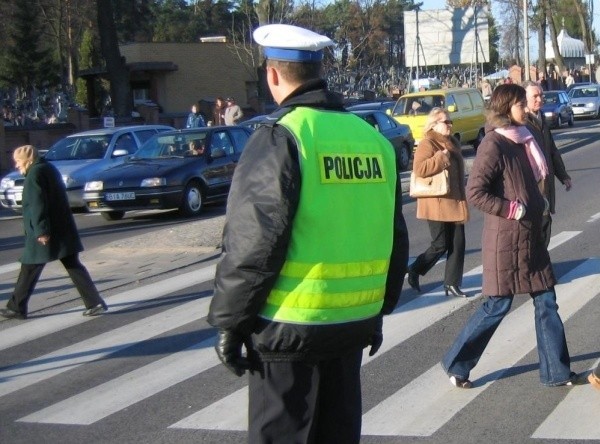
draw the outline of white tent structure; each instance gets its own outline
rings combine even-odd
[[[564,28],[563,28],[557,37],[558,49],[563,58],[585,58],[585,46],[583,41],[570,37]],[[554,50],[551,41],[547,41],[545,50],[546,60],[551,60],[555,58]]]
[[[509,71],[505,69],[504,69],[497,72],[491,74],[484,77],[484,79],[489,80],[498,80],[509,77]]]

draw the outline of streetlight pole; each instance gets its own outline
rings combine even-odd
[[[529,44],[529,35],[528,12],[528,0],[523,0],[523,5],[524,27],[523,31],[524,35],[524,57],[525,71],[524,80],[526,81],[530,80],[530,75]]]

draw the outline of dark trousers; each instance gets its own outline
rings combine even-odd
[[[547,249],[551,239],[551,231],[552,219],[550,214],[544,214],[542,220],[542,236],[544,243]]]
[[[104,304],[103,300],[100,296],[85,266],[81,263],[77,253],[60,259],[84,302],[86,308],[91,308],[99,304]],[[27,315],[28,311],[28,302],[33,292],[41,274],[46,264],[21,264],[21,268],[13,294],[7,304],[7,308],[18,312]]]
[[[432,241],[430,246],[425,252],[418,256],[410,267],[410,270],[420,275],[425,275],[436,263],[441,258],[443,254],[447,252],[447,259],[445,269],[444,284],[459,286],[462,284],[462,279],[464,266],[465,242],[464,225],[451,222],[428,221]]]
[[[321,361],[317,363],[295,362],[275,362],[259,363],[260,369],[252,371],[249,378],[249,429],[248,442],[254,444],[290,444],[323,444],[356,444],[360,442],[362,412],[360,373],[362,349],[342,357]]]

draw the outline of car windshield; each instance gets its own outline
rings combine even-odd
[[[69,137],[61,139],[50,148],[44,157],[49,160],[74,160],[97,159],[103,159],[111,139],[111,135],[93,135],[91,136],[85,136]]]
[[[598,89],[596,88],[576,88],[571,91],[571,94],[572,98],[580,98],[593,97],[597,97],[598,95]]]
[[[146,159],[169,158],[177,158],[198,155],[202,155],[206,144],[207,132],[185,132],[187,133],[169,134],[160,134],[153,137],[143,144],[141,148],[132,156],[131,160]]]
[[[426,115],[435,107],[445,107],[444,96],[440,95],[429,95],[427,96],[407,97],[403,97],[399,99],[393,113],[395,115]]]
[[[554,104],[559,103],[558,94],[556,93],[545,93],[544,96],[544,103],[547,104]]]

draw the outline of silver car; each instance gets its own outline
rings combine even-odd
[[[45,158],[53,163],[59,170],[65,184],[71,208],[86,207],[83,198],[83,186],[92,175],[109,165],[115,165],[124,161],[127,157],[135,152],[144,142],[157,133],[175,129],[165,125],[139,125],[122,127],[103,128],[72,134],[58,141],[48,149]],[[0,180],[0,203],[3,207],[9,208],[20,214],[24,177],[17,171],[13,171]]]
[[[592,84],[588,85],[578,86],[570,90],[569,95],[572,105],[573,113],[575,118],[591,117],[596,118],[600,118],[600,85],[596,84]]]

